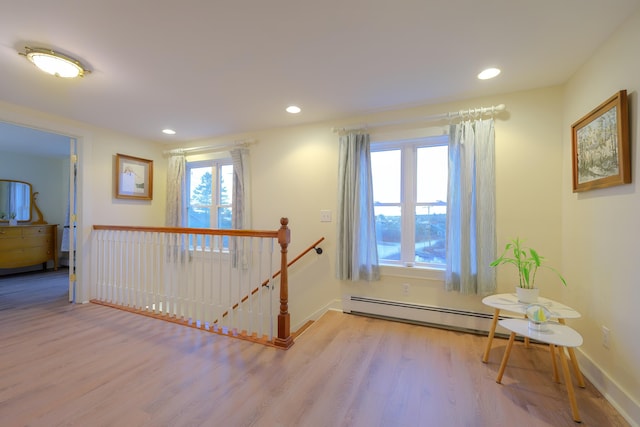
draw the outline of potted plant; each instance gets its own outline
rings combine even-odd
[[[539,290],[536,286],[536,275],[539,268],[547,269],[555,273],[565,287],[567,282],[562,275],[554,268],[545,264],[545,260],[535,249],[523,246],[523,242],[518,236],[507,243],[502,254],[490,264],[493,268],[503,264],[511,264],[515,266],[518,271],[519,278],[519,282],[516,288],[516,293],[520,302],[527,303],[537,302]]]
[[[10,226],[14,226],[17,225],[16,214],[15,212],[11,212],[10,215],[9,224]]]

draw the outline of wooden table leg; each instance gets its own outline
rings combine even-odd
[[[501,383],[502,378],[508,361],[513,344],[515,337],[515,332],[511,332],[503,358],[501,363],[496,381],[497,383]]]
[[[584,379],[578,364],[578,363],[573,346],[569,348],[567,348],[570,358],[574,371],[579,387],[584,388],[586,387]],[[561,318],[557,321],[561,324],[566,324],[564,319]]]
[[[482,360],[483,363],[487,363],[488,361],[490,351],[493,339],[495,334],[495,330],[497,326],[500,310],[500,309],[495,308],[494,313],[492,321],[491,326],[487,340],[486,346]]]
[[[564,349],[563,347],[559,347],[560,358],[563,371],[563,374],[571,408],[573,420],[577,422],[581,422],[579,414],[574,390]]]
[[[576,358],[574,348],[570,348],[566,349],[568,350],[573,367],[579,387],[584,388],[586,387],[583,376],[582,375]]]
[[[560,382],[559,377],[555,352],[555,345],[551,344],[550,343],[549,348],[551,356],[553,371],[553,377],[555,382],[558,383]],[[564,351],[561,348],[560,351]]]

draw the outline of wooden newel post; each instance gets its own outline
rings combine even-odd
[[[280,218],[281,227],[278,231],[278,241],[281,247],[280,294],[280,311],[278,317],[278,334],[274,341],[275,346],[287,349],[292,346],[294,342],[290,334],[290,315],[288,311],[288,266],[287,257],[288,245],[290,242],[290,231],[288,227],[288,218]]]

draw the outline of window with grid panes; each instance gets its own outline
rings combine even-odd
[[[371,156],[376,225],[376,239],[380,265],[410,266],[443,268],[446,262],[445,247],[445,234],[447,207],[448,136],[439,136],[408,140],[372,143],[371,148]]]

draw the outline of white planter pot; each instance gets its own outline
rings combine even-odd
[[[10,219],[9,221],[9,225],[12,226],[16,226],[17,224],[17,220],[15,219]]]
[[[539,288],[533,288],[531,289],[516,287],[516,294],[519,302],[528,304],[537,302],[539,295]]]

